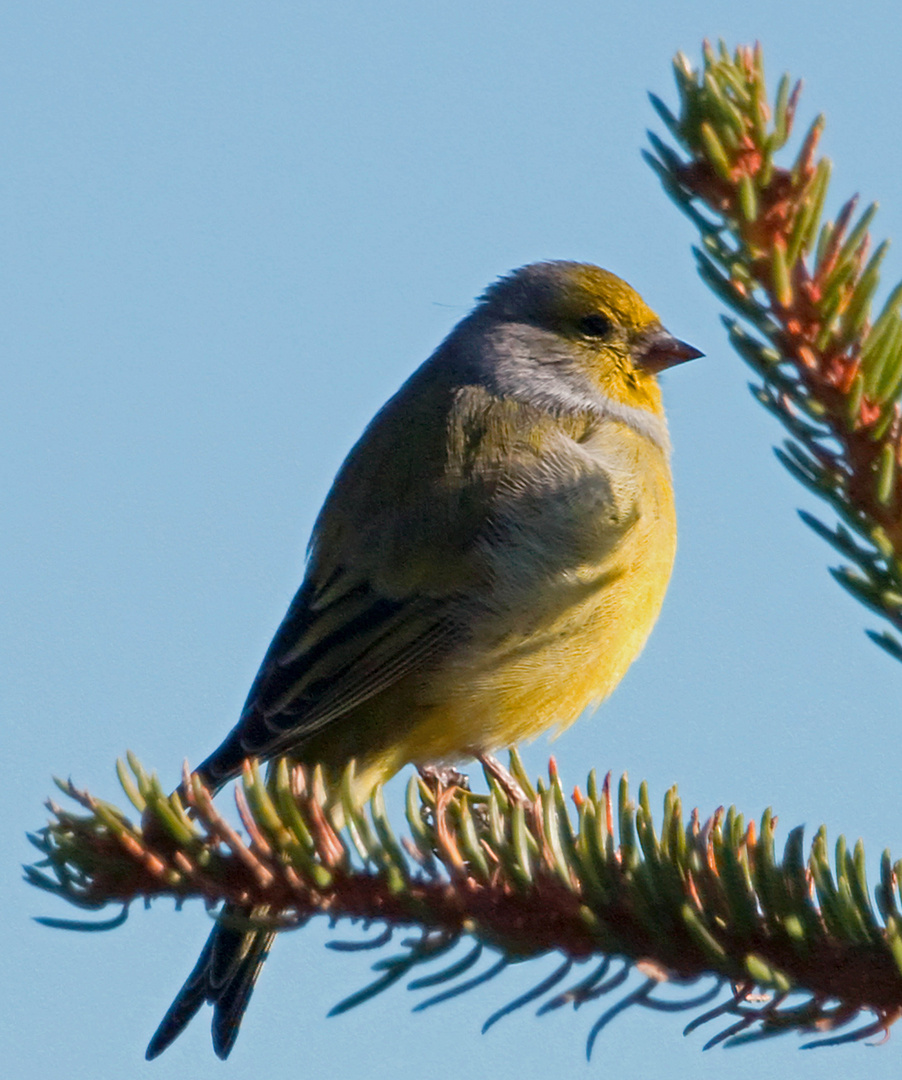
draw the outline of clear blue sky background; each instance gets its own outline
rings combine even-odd
[[[709,355],[667,376],[681,547],[669,596],[648,648],[609,703],[554,744],[567,783],[581,781],[590,764],[648,780],[656,806],[671,782],[705,815],[724,802],[755,816],[772,804],[785,829],[803,822],[865,839],[872,872],[884,845],[900,855],[898,703],[901,669],[863,637],[873,620],[827,576],[830,552],[794,515],[815,502],[783,473],[769,449],[780,432],[746,392],[747,372],[727,347],[717,306],[693,272],[690,231],[640,158],[652,89],[673,101],[670,56],[680,47],[697,60],[703,36],[763,42],[772,82],[786,68],[806,79],[801,115],[828,114],[825,148],[836,160],[831,211],[853,189],[885,201],[877,232],[902,236],[899,11],[884,2],[557,4],[550,0],[411,2],[77,4],[48,2],[8,5],[0,16],[2,279],[2,707],[4,742],[0,1061],[16,1080],[50,1077],[329,1077],[603,1075],[635,1077],[899,1076],[902,1043],[803,1054],[792,1037],[750,1050],[702,1054],[703,1035],[680,1036],[685,1018],[629,1013],[608,1029],[587,1068],[583,1042],[597,1009],[536,1019],[526,1010],[480,1036],[485,1016],[552,968],[548,959],[423,1015],[402,987],[339,1019],[325,1019],[328,1007],[369,980],[368,958],[327,953],[321,924],[278,941],[228,1065],[212,1057],[206,1014],[155,1064],[143,1063],[144,1045],[194,959],[210,925],[200,906],[136,908],[124,928],[96,937],[49,930],[29,918],[71,912],[20,882],[18,864],[34,856],[22,834],[42,824],[54,773],[118,801],[113,761],[129,747],[173,785],[184,757],[197,762],[232,724],[266,646],[301,576],[306,536],[336,468],[370,416],[501,271],[540,258],[598,261],[634,283],[673,330]],[[538,772],[550,748],[541,740],[526,755]],[[902,277],[898,250],[888,258],[888,278]]]

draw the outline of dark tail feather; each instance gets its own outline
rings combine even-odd
[[[241,1022],[249,1002],[256,980],[269,953],[275,934],[269,931],[258,931],[251,934],[245,933],[239,947],[241,953],[237,964],[227,976],[225,981],[218,984],[215,998],[210,999],[214,1006],[214,1014],[211,1028],[214,1051],[223,1060],[227,1058],[237,1038]],[[218,956],[214,956],[214,968],[218,966]]]
[[[149,1043],[145,1055],[147,1060],[151,1060],[163,1052],[185,1028],[207,998],[207,972],[215,945],[215,941],[219,928],[215,927],[210,934],[194,968],[168,1010]]]
[[[214,927],[191,973],[164,1017],[149,1043],[145,1054],[147,1061],[157,1057],[177,1038],[206,1001],[214,1005],[212,1033],[214,1051],[224,1060],[232,1049],[254,985],[276,934],[267,930],[248,931],[235,928],[234,920],[252,917],[250,909],[227,907],[221,912],[223,921]]]

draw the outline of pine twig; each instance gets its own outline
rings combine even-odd
[[[86,910],[166,897],[266,908],[273,929],[289,929],[316,915],[418,929],[397,957],[378,963],[379,979],[333,1009],[344,1012],[443,955],[465,937],[475,942],[471,954],[413,982],[412,987],[448,986],[419,1007],[438,1003],[498,974],[507,966],[558,952],[564,960],[557,972],[489,1018],[488,1023],[557,991],[538,1011],[587,1003],[616,990],[635,969],[647,980],[599,1017],[588,1041],[629,1004],[660,1011],[700,1007],[728,983],[734,995],[689,1026],[727,1016],[731,1022],[713,1041],[728,1044],[790,1031],[827,1032],[849,1025],[863,1012],[873,1017],[859,1032],[888,1029],[902,1013],[902,916],[899,905],[900,865],[885,855],[873,906],[860,843],[850,853],[841,837],[831,866],[824,829],[817,831],[807,860],[803,857],[801,828],[790,832],[781,861],[775,854],[775,817],[767,810],[757,829],[734,810],[718,811],[702,826],[695,811],[685,823],[676,788],[667,791],[660,827],[655,827],[644,783],[634,804],[624,776],[614,796],[609,775],[600,787],[591,773],[585,794],[577,788],[568,801],[552,759],[547,780],[530,786],[527,804],[512,802],[491,779],[488,796],[411,779],[407,802],[408,837],[398,841],[378,791],[365,807],[351,801],[352,772],[333,786],[321,774],[279,761],[265,783],[255,763],[247,763],[238,800],[245,836],[226,823],[196,776],[187,778],[188,805],[160,793],[159,783],[133,758],[118,768],[126,792],[143,817],[140,824],[68,782],[58,785],[82,810],[78,814],[49,803],[53,818],[32,840],[45,858],[26,870],[27,881]],[[486,947],[499,955],[493,967],[464,979]],[[573,966],[592,962],[594,972],[561,992]],[[667,983],[679,991],[677,998],[657,995]],[[71,920],[43,919],[48,925],[74,927]],[[511,770],[523,777],[522,763],[512,754]],[[714,981],[700,995],[693,989],[700,980]]]
[[[696,250],[699,272],[706,283],[754,332],[734,318],[724,318],[732,344],[761,380],[752,390],[761,403],[777,416],[791,436],[777,455],[792,475],[826,502],[841,520],[830,526],[805,513],[802,519],[854,565],[835,568],[833,576],[850,594],[902,631],[902,286],[895,287],[874,321],[870,310],[888,243],[880,243],[872,254],[869,230],[876,204],[857,214],[857,195],[846,202],[833,222],[820,223],[832,165],[816,153],[825,120],[818,116],[808,129],[793,163],[779,166],[776,158],[791,136],[802,86],[784,75],[769,105],[761,48],[716,49],[705,43],[703,65],[697,71],[681,53],[674,62],[679,99],[678,116],[653,94],[652,102],[680,151],[650,133],[653,152],[644,154],[674,202],[699,228],[702,245]],[[869,637],[900,661],[902,644],[892,633],[868,631]]]

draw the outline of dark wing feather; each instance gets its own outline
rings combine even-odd
[[[299,749],[307,739],[414,670],[435,660],[464,637],[464,622],[452,615],[447,602],[420,596],[399,600],[387,599],[360,581],[344,590],[330,589],[329,604],[317,603],[313,589],[306,581],[296,596],[267,653],[247,699],[239,721],[220,746],[196,770],[207,785],[217,788],[238,774],[246,757],[266,759]]]
[[[413,671],[427,669],[470,636],[474,600],[491,588],[492,569],[483,559],[479,540],[491,532],[496,500],[510,478],[495,460],[499,442],[505,463],[511,452],[531,465],[536,455],[524,406],[499,400],[473,386],[464,395],[444,377],[449,368],[441,348],[378,414],[344,463],[314,526],[307,575],[274,639],[234,729],[198,770],[205,782],[215,788],[237,775],[246,756],[265,758],[301,750],[305,741]],[[451,445],[456,448],[455,468],[448,465]]]

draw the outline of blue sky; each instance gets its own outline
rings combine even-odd
[[[656,123],[646,91],[674,100],[669,59],[679,47],[697,60],[702,37],[763,43],[772,84],[785,68],[806,79],[800,117],[827,113],[824,149],[836,162],[829,211],[853,190],[884,202],[876,234],[902,236],[898,118],[902,23],[887,3],[708,3],[396,2],[9,5],[0,17],[0,226],[4,392],[0,404],[3,593],[0,689],[8,758],[4,811],[2,1054],[11,1075],[89,1077],[397,1076],[401,1071],[523,1078],[568,1074],[691,1077],[899,1075],[900,1042],[803,1055],[792,1037],[750,1050],[701,1054],[702,1036],[681,1037],[684,1018],[627,1013],[604,1034],[587,1068],[582,1048],[594,1014],[515,1015],[481,1036],[483,1019],[555,965],[550,958],[422,1015],[402,987],[336,1020],[326,1010],[368,980],[368,958],[326,952],[327,928],[316,924],[277,943],[229,1063],[213,1058],[205,1015],[158,1061],[144,1064],[143,1047],[198,952],[210,924],[200,906],[136,908],[124,928],[93,937],[48,930],[30,917],[70,913],[20,882],[18,865],[33,858],[22,834],[42,825],[53,773],[120,801],[113,764],[129,748],[173,785],[184,757],[198,762],[232,724],[269,639],[300,579],[308,530],[337,467],[369,418],[500,272],[539,258],[597,261],[633,283],[672,330],[708,355],[665,376],[681,534],[671,591],[649,646],[610,701],[553,745],[567,782],[582,781],[589,765],[647,779],[656,806],[671,783],[705,815],[724,802],[754,816],[773,805],[785,830],[800,823],[865,840],[872,872],[883,847],[902,854],[902,824],[896,811],[899,666],[867,642],[862,629],[877,623],[829,579],[830,552],[794,514],[817,504],[782,472],[770,449],[781,433],[747,393],[748,373],[727,347],[717,305],[693,272],[691,232],[640,158],[645,128]],[[544,739],[525,751],[535,773],[550,753]],[[886,282],[902,278],[899,251],[888,256]]]

